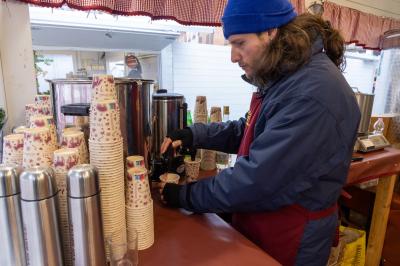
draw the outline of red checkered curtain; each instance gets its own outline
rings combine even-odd
[[[227,0],[19,0],[22,2],[45,7],[59,7],[66,5],[71,8],[82,10],[99,10],[118,15],[142,15],[151,17],[153,20],[164,19],[169,19],[174,20],[181,24],[188,25],[221,26],[220,19],[223,13]],[[299,14],[304,12],[305,7],[304,0],[290,0]]]
[[[341,32],[347,43],[355,43],[366,48],[378,50],[382,48],[382,39],[385,32],[389,30],[400,29],[400,20],[382,17],[370,14],[329,2],[324,2],[324,11],[323,15],[324,19],[329,20],[333,26]]]

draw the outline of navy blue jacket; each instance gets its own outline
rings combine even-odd
[[[254,139],[250,147],[249,155],[238,158],[233,168],[224,169],[217,176],[201,180],[194,184],[181,189],[179,197],[181,205],[186,209],[196,212],[253,212],[272,211],[287,205],[298,204],[310,210],[321,210],[330,207],[337,201],[347,176],[360,118],[360,112],[352,90],[338,69],[322,50],[322,43],[319,39],[314,45],[312,57],[308,63],[295,72],[282,78],[264,90],[264,96],[259,117],[255,125]],[[245,127],[245,118],[225,123],[195,124],[191,127],[195,147],[233,153],[237,153]],[[317,251],[314,245],[307,246],[308,239],[315,233],[325,235],[319,230],[323,230],[332,235],[336,222],[336,215],[330,219],[307,225],[302,242],[303,251],[313,254]],[[323,244],[323,253],[329,252],[331,239]],[[307,259],[300,260],[299,264],[306,263]],[[316,266],[324,263],[316,261]]]

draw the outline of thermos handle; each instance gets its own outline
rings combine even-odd
[[[180,111],[180,117],[181,117],[183,121],[182,120],[182,125],[183,127],[181,128],[186,128],[187,126],[187,111],[188,107],[187,103],[183,103],[182,106],[179,107]]]

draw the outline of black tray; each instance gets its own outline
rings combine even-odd
[[[89,116],[90,103],[75,103],[73,104],[69,104],[61,106],[61,113],[68,116]]]

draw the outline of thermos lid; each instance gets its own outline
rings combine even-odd
[[[183,99],[184,97],[184,95],[175,93],[155,93],[152,95],[153,99],[160,100],[164,100],[179,99]]]
[[[20,192],[19,183],[19,176],[21,172],[22,168],[15,164],[6,164],[0,166],[0,197],[5,197],[14,195],[19,193]]]
[[[98,172],[95,167],[88,164],[83,164],[72,167],[69,171],[67,178],[67,193],[68,197],[79,198],[83,198],[92,196],[96,194],[100,191],[99,185]]]
[[[44,167],[34,167],[26,169],[21,173],[20,178],[21,199],[28,201],[36,201],[45,199],[49,198],[53,196],[58,192],[57,185],[55,179],[55,175],[53,169]]]

